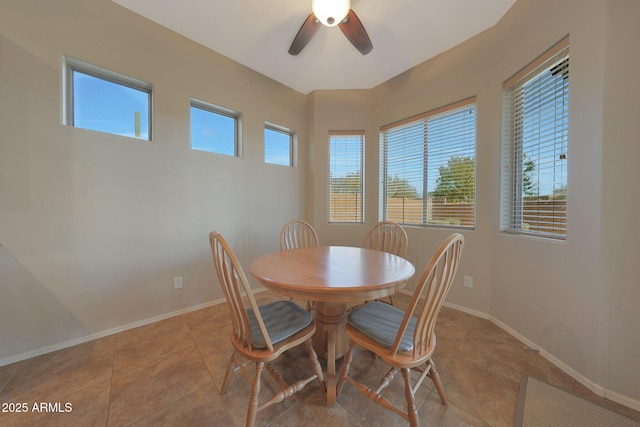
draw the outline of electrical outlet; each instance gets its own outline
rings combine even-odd
[[[183,277],[181,276],[177,276],[179,277],[174,277],[173,281],[174,283],[174,289],[182,289],[183,287]]]
[[[473,278],[470,276],[464,276],[464,286],[467,288],[473,288]]]

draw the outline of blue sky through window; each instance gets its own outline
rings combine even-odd
[[[291,142],[292,138],[290,134],[286,132],[277,130],[265,126],[264,132],[265,154],[265,162],[268,163],[286,166],[291,166]]]
[[[363,134],[355,133],[351,135],[334,135],[330,136],[330,172],[331,178],[343,178],[350,175],[362,173],[363,151]]]
[[[232,156],[236,156],[236,122],[237,118],[196,107],[191,105],[191,148],[197,150],[212,152]]]
[[[392,178],[397,177],[402,180],[406,180],[412,187],[416,189],[417,194],[420,198],[423,193],[423,177],[422,173],[424,162],[424,142],[422,138],[424,134],[424,122],[418,121],[407,125],[396,130],[401,135],[394,143],[394,148],[387,151],[387,177]]]
[[[531,161],[534,167],[529,173],[536,195],[543,196],[549,196],[567,188],[567,178],[566,157],[568,142],[568,131],[569,81],[562,74],[556,75],[550,72],[545,72],[522,87],[522,112],[517,123],[521,126],[519,135],[522,146],[521,162]]]
[[[149,140],[149,114],[150,96],[149,92],[99,78],[73,70],[73,125],[77,127],[131,137]],[[139,116],[139,122],[136,126],[136,112]]]

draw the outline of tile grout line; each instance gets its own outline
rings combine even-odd
[[[180,317],[183,323],[183,327],[186,327],[190,336],[192,340],[193,345],[198,353],[200,360],[207,369],[211,380],[211,382],[204,385],[200,388],[195,389],[191,392],[176,398],[176,399],[168,403],[164,406],[146,414],[144,414],[138,418],[130,422],[129,425],[132,425],[153,415],[154,414],[158,413],[175,404],[181,400],[186,398],[213,384],[213,378],[203,358],[194,336],[191,329],[185,320],[184,315],[181,315]]]
[[[111,376],[109,384],[109,389],[107,409],[107,415],[106,420],[105,427],[108,427],[109,423],[112,398],[113,383],[114,379],[115,371],[116,356],[118,341],[119,334],[116,334],[114,338],[113,351],[113,355],[111,371]]]
[[[209,387],[213,386],[213,387],[220,397],[221,396],[220,391],[216,383],[215,384],[214,376],[205,360],[197,340],[195,336],[191,327],[185,322],[190,335],[193,341],[201,361],[206,368],[211,380],[208,385]],[[229,413],[225,405],[224,410],[231,419],[233,419],[233,415]],[[199,389],[188,395],[190,395],[201,389]]]
[[[0,390],[0,397],[4,391],[6,387],[17,373],[19,369],[19,365],[11,374]]]

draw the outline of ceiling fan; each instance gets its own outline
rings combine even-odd
[[[365,29],[360,20],[355,13],[350,7],[350,0],[312,0],[312,12],[306,19],[300,28],[291,45],[288,52],[292,55],[298,55],[316,33],[322,24],[329,27],[338,26],[349,41],[359,50],[362,55],[368,54],[373,48],[371,41]]]

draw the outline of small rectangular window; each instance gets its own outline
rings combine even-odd
[[[363,213],[364,204],[363,197],[364,192],[363,167],[364,146],[365,136],[363,131],[331,131],[329,137],[329,222],[343,222],[360,223],[364,222]]]
[[[238,138],[239,130],[239,114],[231,110],[198,100],[191,99],[191,149],[233,156],[239,156]]]
[[[293,134],[284,128],[271,124],[265,123],[264,134],[264,155],[265,162],[278,165],[287,166],[293,166]]]
[[[475,227],[476,123],[476,97],[468,99],[381,127],[380,140],[380,174],[381,178],[380,197],[380,218],[404,224],[426,225],[442,227],[462,227],[471,228]]]
[[[65,124],[75,127],[147,140],[151,140],[151,84],[69,58],[65,58],[64,86],[65,90]]]
[[[501,229],[508,232],[564,240],[567,232],[567,195],[569,88],[569,38],[568,36],[503,84],[503,147]]]

